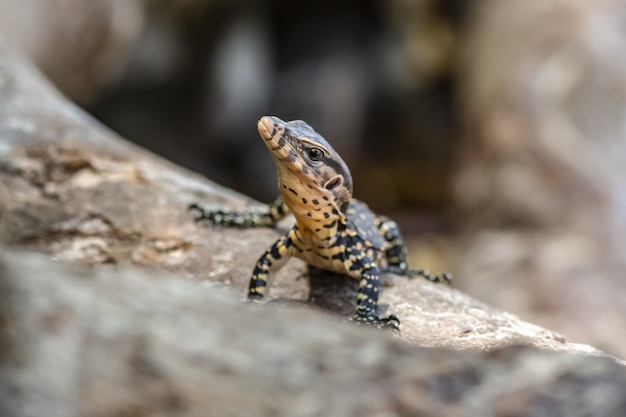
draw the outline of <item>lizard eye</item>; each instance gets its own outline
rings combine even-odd
[[[313,161],[319,161],[323,158],[324,154],[324,152],[318,148],[308,148],[306,151],[308,158]]]

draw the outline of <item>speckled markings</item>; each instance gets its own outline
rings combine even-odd
[[[352,198],[352,180],[348,167],[326,140],[303,121],[285,122],[274,116],[264,116],[258,123],[258,132],[268,148],[276,166],[279,188],[281,195],[265,212],[242,212],[218,210],[208,211],[194,203],[189,207],[197,212],[196,221],[208,220],[217,225],[244,227],[271,227],[291,212],[295,218],[295,226],[270,247],[256,263],[250,280],[248,300],[261,300],[269,287],[273,273],[280,269],[290,257],[295,256],[316,267],[349,275],[359,280],[356,309],[353,320],[370,324],[383,328],[399,329],[399,319],[393,315],[382,318],[378,316],[377,309],[381,265],[386,265],[385,271],[408,276],[418,275],[435,282],[450,281],[450,274],[432,275],[423,270],[410,270],[407,264],[406,249],[398,226],[390,218],[374,215],[364,203]]]

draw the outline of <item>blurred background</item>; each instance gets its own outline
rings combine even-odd
[[[354,179],[356,197],[399,221],[408,241],[412,266],[454,272],[454,286],[484,301],[572,338],[626,358],[626,285],[624,280],[626,237],[626,2],[615,0],[480,0],[301,1],[167,0],[0,0],[0,36],[35,62],[63,93],[120,135],[220,183],[268,203],[277,195],[274,166],[256,131],[256,119],[265,114],[306,121],[329,140],[350,166]]]

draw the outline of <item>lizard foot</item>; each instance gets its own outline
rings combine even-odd
[[[193,203],[188,206],[188,210],[191,211],[197,212],[198,213],[194,213],[194,221],[197,222],[204,220],[211,220],[212,222],[213,218],[212,213],[207,211],[202,207],[196,203]]]
[[[358,325],[366,325],[374,327],[379,329],[386,330],[390,330],[395,333],[400,333],[400,321],[397,316],[393,315],[382,318],[372,314],[366,315],[361,315],[357,314],[349,320]]]

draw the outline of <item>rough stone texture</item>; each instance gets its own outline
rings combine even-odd
[[[0,414],[5,417],[56,416],[291,416],[569,416],[621,417],[626,406],[626,368],[610,359],[514,347],[488,352],[460,352],[444,349],[415,348],[382,332],[343,323],[308,310],[284,306],[263,307],[244,304],[214,285],[195,286],[176,278],[126,268],[73,266],[52,262],[41,255],[4,250],[0,258]]]
[[[186,208],[192,202],[198,201],[209,206],[229,206],[241,208],[253,203],[116,138],[52,92],[24,63],[19,65],[4,51],[6,65],[1,68],[3,104],[0,108],[0,133],[3,145],[0,166],[0,180],[5,190],[2,207],[2,239],[11,245],[49,253],[54,259],[92,264],[134,265],[167,270],[196,281],[212,281],[229,285],[243,297],[252,268],[258,257],[279,236],[275,230],[265,229],[212,228],[194,224]],[[402,336],[412,344],[484,349],[516,342],[576,350],[576,345],[565,344],[562,336],[521,321],[515,317],[490,308],[452,289],[419,280],[391,278],[391,285],[381,296],[381,306],[402,319]],[[347,316],[352,314],[355,301],[355,280],[329,279],[320,289],[312,292],[315,304]],[[272,287],[272,297],[281,299],[305,300],[308,293],[304,264],[293,260],[281,273]]]
[[[401,338],[342,322],[311,311],[318,309],[350,315],[355,300],[354,282],[324,274],[312,278],[310,308],[251,306],[241,302],[255,258],[277,237],[277,231],[202,227],[194,224],[185,207],[194,200],[209,206],[243,207],[256,204],[121,140],[60,97],[29,65],[0,45],[0,206],[2,239],[9,246],[42,252],[62,262],[51,263],[39,255],[3,250],[0,278],[0,393],[1,415],[27,416],[230,415],[320,416],[325,415],[487,415],[487,410],[497,410],[496,415],[569,415],[568,410],[594,410],[594,415],[616,416],[623,405],[624,368],[614,359],[587,357],[603,354],[591,347],[566,342],[561,336],[494,309],[445,286],[394,277],[382,295],[383,306],[403,319]],[[302,263],[292,263],[274,284],[273,298],[280,300],[306,300],[308,292]],[[498,353],[482,352],[514,343],[570,352],[558,354],[519,348]],[[433,346],[472,350],[463,354],[443,349],[419,349],[415,346]],[[171,271],[178,279],[161,278],[159,270]],[[591,394],[603,392],[600,404]]]
[[[460,74],[463,87],[467,133],[456,190],[456,201],[465,230],[458,252],[458,285],[472,295],[581,341],[599,346],[619,355],[626,355],[626,339],[620,329],[626,328],[626,259],[624,255],[626,183],[624,130],[626,110],[626,37],[623,28],[626,4],[619,1],[517,0],[481,2],[476,12],[463,47],[467,55]]]

